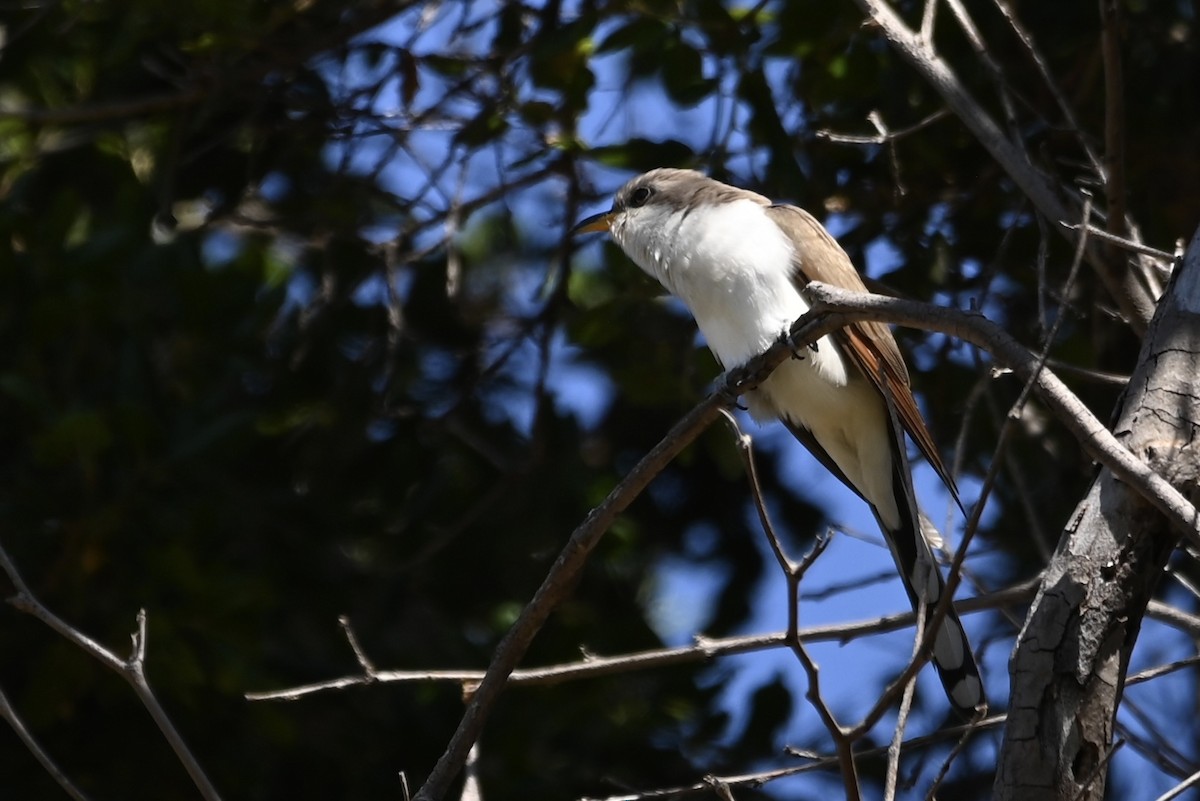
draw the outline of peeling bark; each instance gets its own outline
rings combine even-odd
[[[1130,655],[1145,612],[1164,567],[1182,532],[1107,470],[1102,470],[1065,528],[1010,660],[1011,694],[1004,742],[997,770],[994,796],[999,801],[1102,800],[1114,723]],[[1196,232],[1183,263],[1176,270],[1151,323],[1138,362],[1122,401],[1114,435],[1194,503],[1200,495],[1200,252],[1200,234]]]

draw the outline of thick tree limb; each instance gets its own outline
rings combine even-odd
[[[1130,655],[1154,588],[1181,533],[1177,521],[1156,513],[1163,508],[1106,463],[1089,492],[1077,508],[1050,563],[1013,657],[1010,711],[996,779],[996,799],[1030,801],[1070,798],[1103,799],[1106,781],[1101,761],[1111,748],[1116,709],[1121,699]],[[1125,450],[1193,498],[1200,497],[1200,458],[1197,453],[1197,435],[1200,431],[1200,395],[1194,378],[1200,373],[1200,232],[1196,233],[1182,265],[1177,268],[1149,330],[1123,402],[1114,434]]]

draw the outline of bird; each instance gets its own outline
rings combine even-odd
[[[868,292],[848,254],[814,216],[794,205],[776,203],[755,192],[720,182],[695,170],[657,168],[633,178],[618,190],[610,209],[579,221],[572,233],[607,232],[627,256],[686,306],[723,370],[738,367],[770,347],[810,308],[803,291],[812,280],[859,292]],[[874,322],[854,322],[800,350],[742,398],[753,419],[763,423],[778,418],[824,467],[870,506],[887,543],[914,609],[932,615],[947,587],[927,538],[937,533],[916,507],[904,442],[905,431],[958,501],[957,489],[915,402],[905,361],[888,326]],[[932,634],[931,658],[953,709],[968,718],[986,713],[986,700],[979,670],[961,620],[951,607]]]

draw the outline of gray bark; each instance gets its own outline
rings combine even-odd
[[[1068,522],[1044,577],[1010,662],[1011,686],[1010,707],[995,782],[997,801],[1102,800],[1115,721],[1131,652],[1147,607],[1169,556],[1183,532],[1107,469],[1103,469]],[[1194,502],[1200,497],[1200,302],[1200,235],[1197,231],[1182,264],[1176,270],[1151,322],[1135,369],[1121,403],[1113,434],[1131,451]]]

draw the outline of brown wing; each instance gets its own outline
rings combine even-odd
[[[899,348],[889,328],[881,323],[864,321],[851,323],[833,335],[843,350],[883,396],[892,400],[901,424],[950,491],[956,502],[962,508],[955,482],[944,464],[912,394],[908,372]],[[773,205],[764,210],[795,242],[794,280],[801,289],[811,281],[818,281],[853,291],[866,292],[866,288],[846,253],[817,220],[800,208],[788,205]]]

